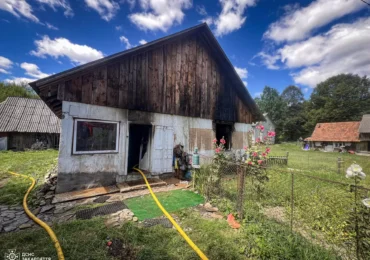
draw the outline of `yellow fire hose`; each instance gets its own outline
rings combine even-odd
[[[134,167],[133,169],[139,172],[142,176],[149,190],[151,195],[158,206],[165,215],[175,227],[180,234],[198,255],[202,260],[208,260],[208,259],[205,254],[201,251],[187,235],[183,230],[176,222],[172,217],[165,209],[161,204],[152,190],[150,185],[147,180],[143,172],[139,169]]]
[[[65,260],[62,249],[58,240],[55,234],[51,228],[44,222],[36,217],[28,208],[27,203],[27,198],[29,194],[34,187],[36,183],[35,179],[32,177],[25,175],[9,171],[10,174],[12,174],[16,176],[20,176],[24,178],[27,178],[32,181],[31,185],[28,189],[23,199],[23,206],[24,210],[29,217],[35,222],[39,225],[46,230],[53,242],[57,252],[58,258],[60,260]]]

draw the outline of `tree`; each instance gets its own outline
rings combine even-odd
[[[285,106],[283,101],[278,91],[275,89],[268,86],[265,86],[262,93],[260,97],[255,99],[256,102],[258,106],[263,113],[267,113],[270,118],[274,123],[276,127],[275,131],[276,131],[277,135],[276,136],[278,140],[281,139],[281,132],[284,119],[285,110]]]
[[[304,127],[308,132],[312,132],[316,124],[320,122],[334,122],[357,121],[361,120],[362,115],[370,112],[370,81],[366,76],[362,77],[351,74],[341,74],[330,78],[318,84],[312,93],[306,108],[307,122]]]
[[[299,137],[303,137],[307,134],[303,126],[305,122],[306,117],[304,112],[304,96],[300,88],[292,85],[284,89],[281,95],[283,101],[285,106],[285,110],[284,119],[282,125],[282,136],[283,140],[288,141],[296,141]]]
[[[7,97],[12,96],[22,97],[31,98],[39,98],[37,94],[30,88],[26,86],[14,84],[15,83],[6,83],[0,82],[0,102],[3,102]]]

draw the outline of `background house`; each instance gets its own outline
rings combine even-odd
[[[0,103],[0,150],[11,150],[20,151],[30,147],[38,141],[43,143],[48,148],[58,148],[59,143],[60,125],[60,120],[47,106],[41,99],[35,99],[16,97],[8,97],[4,102]]]
[[[213,151],[212,140],[224,136],[227,148],[242,149],[247,143],[247,133],[251,128],[251,122],[262,121],[263,117],[246,88],[207,25],[202,24],[170,36],[107,57],[37,81],[30,84],[56,115],[62,119],[62,126],[59,156],[57,193],[97,186],[105,186],[128,180],[134,176],[130,171],[135,164],[153,175],[172,172],[173,150],[175,145],[182,144],[186,152],[192,152],[196,146],[201,153],[211,155]]]
[[[318,123],[315,128],[313,132],[311,137],[304,139],[309,142],[311,148],[318,148],[323,149],[326,151],[340,151],[341,147],[347,150],[360,151],[367,151],[368,147],[368,142],[361,140],[359,130],[360,122],[336,122],[332,123]]]
[[[365,114],[367,115],[363,115],[362,120],[361,120],[359,129],[360,139],[362,143],[361,151],[365,151],[370,152],[370,114]]]
[[[253,129],[254,132],[253,139],[254,144],[258,137],[260,140],[265,142],[266,137],[267,138],[269,130],[275,132],[275,125],[274,123],[268,115],[269,114],[265,113],[263,115],[265,120],[263,121],[258,122],[258,124],[255,124],[254,128]],[[262,131],[257,130],[255,126],[257,126],[258,125],[263,125],[264,129],[264,131],[260,132]],[[275,137],[272,137],[271,140],[272,144],[276,143],[275,142]]]

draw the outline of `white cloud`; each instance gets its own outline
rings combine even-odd
[[[73,16],[74,14],[72,9],[68,1],[64,0],[35,0],[38,2],[42,4],[45,4],[52,8],[55,12],[57,8],[61,8],[64,9],[64,15],[67,16]]]
[[[44,24],[46,25],[48,29],[57,30],[59,30],[59,28],[58,28],[55,26],[54,26],[51,24],[47,22]]]
[[[248,76],[248,72],[246,68],[241,68],[234,66],[235,69],[241,79],[246,79]]]
[[[216,36],[220,36],[228,34],[236,30],[240,29],[243,24],[244,24],[246,20],[246,16],[244,16],[245,9],[249,6],[254,6],[257,0],[219,0],[222,6],[222,10],[219,16],[215,19],[214,23],[216,27],[215,32]]]
[[[196,5],[196,12],[201,15],[204,16],[206,16],[208,14],[206,10],[204,5]]]
[[[7,70],[10,69],[12,67],[13,63],[12,61],[5,57],[1,56],[0,57],[0,73],[9,74],[11,73]]]
[[[119,31],[122,30],[122,26],[115,26],[115,30]]]
[[[36,80],[34,79],[22,77],[13,77],[9,79],[7,79],[3,80],[7,83],[12,83],[18,85],[26,85],[30,82],[32,82]]]
[[[26,18],[34,22],[39,23],[39,19],[31,12],[33,11],[31,6],[24,0],[1,0],[0,3],[0,9],[9,12],[15,16],[19,18],[22,17]]]
[[[134,13],[129,15],[129,19],[141,30],[150,30],[155,31],[160,30],[165,32],[175,24],[181,24],[185,15],[183,11],[185,9],[189,9],[192,5],[192,0],[163,0],[159,1],[155,0],[140,0],[140,6],[143,12]]]
[[[37,49],[30,52],[30,54],[38,57],[45,58],[46,56],[50,56],[56,58],[62,57],[66,57],[70,59],[73,63],[82,64],[98,59],[103,57],[103,53],[100,51],[86,45],[81,45],[70,42],[67,38],[59,38],[51,39],[46,35],[39,40],[36,40],[35,43]]]
[[[86,5],[91,8],[98,12],[102,19],[108,21],[110,21],[116,14],[120,7],[118,3],[112,0],[85,0]]]
[[[262,61],[262,62],[268,69],[275,70],[279,69],[279,66],[275,64],[280,58],[280,56],[276,54],[275,55],[271,55],[265,52],[261,52],[259,53],[252,58],[260,57]]]
[[[310,88],[303,88],[303,93],[308,93],[309,89]]]
[[[142,45],[147,43],[147,41],[143,39],[138,42]]]
[[[294,8],[290,10],[280,19],[276,22],[270,25],[268,30],[264,35],[264,37],[278,42],[285,41],[290,41],[301,40],[310,36],[313,31],[345,15],[358,11],[363,8],[367,8],[365,4],[358,0],[316,0],[306,7],[298,8]]]
[[[370,50],[369,46],[370,38],[370,18],[361,18],[352,23],[344,23],[335,25],[327,32],[315,36],[303,41],[286,45],[276,51],[272,56],[276,58],[275,63],[278,59],[286,68],[296,70],[291,74],[296,84],[301,84],[314,88],[319,82],[323,81],[332,76],[342,73],[352,73],[360,75],[370,75]]]
[[[249,85],[248,84],[246,80],[248,77],[248,70],[246,68],[242,68],[234,66],[235,69],[237,73],[242,80],[245,86]]]
[[[129,49],[133,47],[129,41],[128,38],[127,38],[124,36],[120,36],[119,38],[121,42],[125,44],[127,50],[128,49]]]
[[[40,71],[39,67],[35,64],[24,62],[22,63],[21,63],[20,67],[26,71],[25,74],[32,77],[37,79],[44,78],[49,76],[49,74],[44,73]]]
[[[207,23],[209,26],[213,24],[214,22],[214,18],[210,17],[206,17],[202,19],[201,18],[200,22],[205,23]]]

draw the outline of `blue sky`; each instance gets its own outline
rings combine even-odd
[[[206,21],[212,30],[253,97],[258,95],[266,84],[281,91],[290,84],[299,85],[307,98],[317,84],[331,76],[341,73],[351,73],[370,76],[370,6],[359,0],[324,0],[308,1],[270,0],[221,0],[217,1],[165,0],[0,0],[0,22],[1,30],[0,51],[0,80],[22,82],[29,82],[73,67],[162,37]]]

